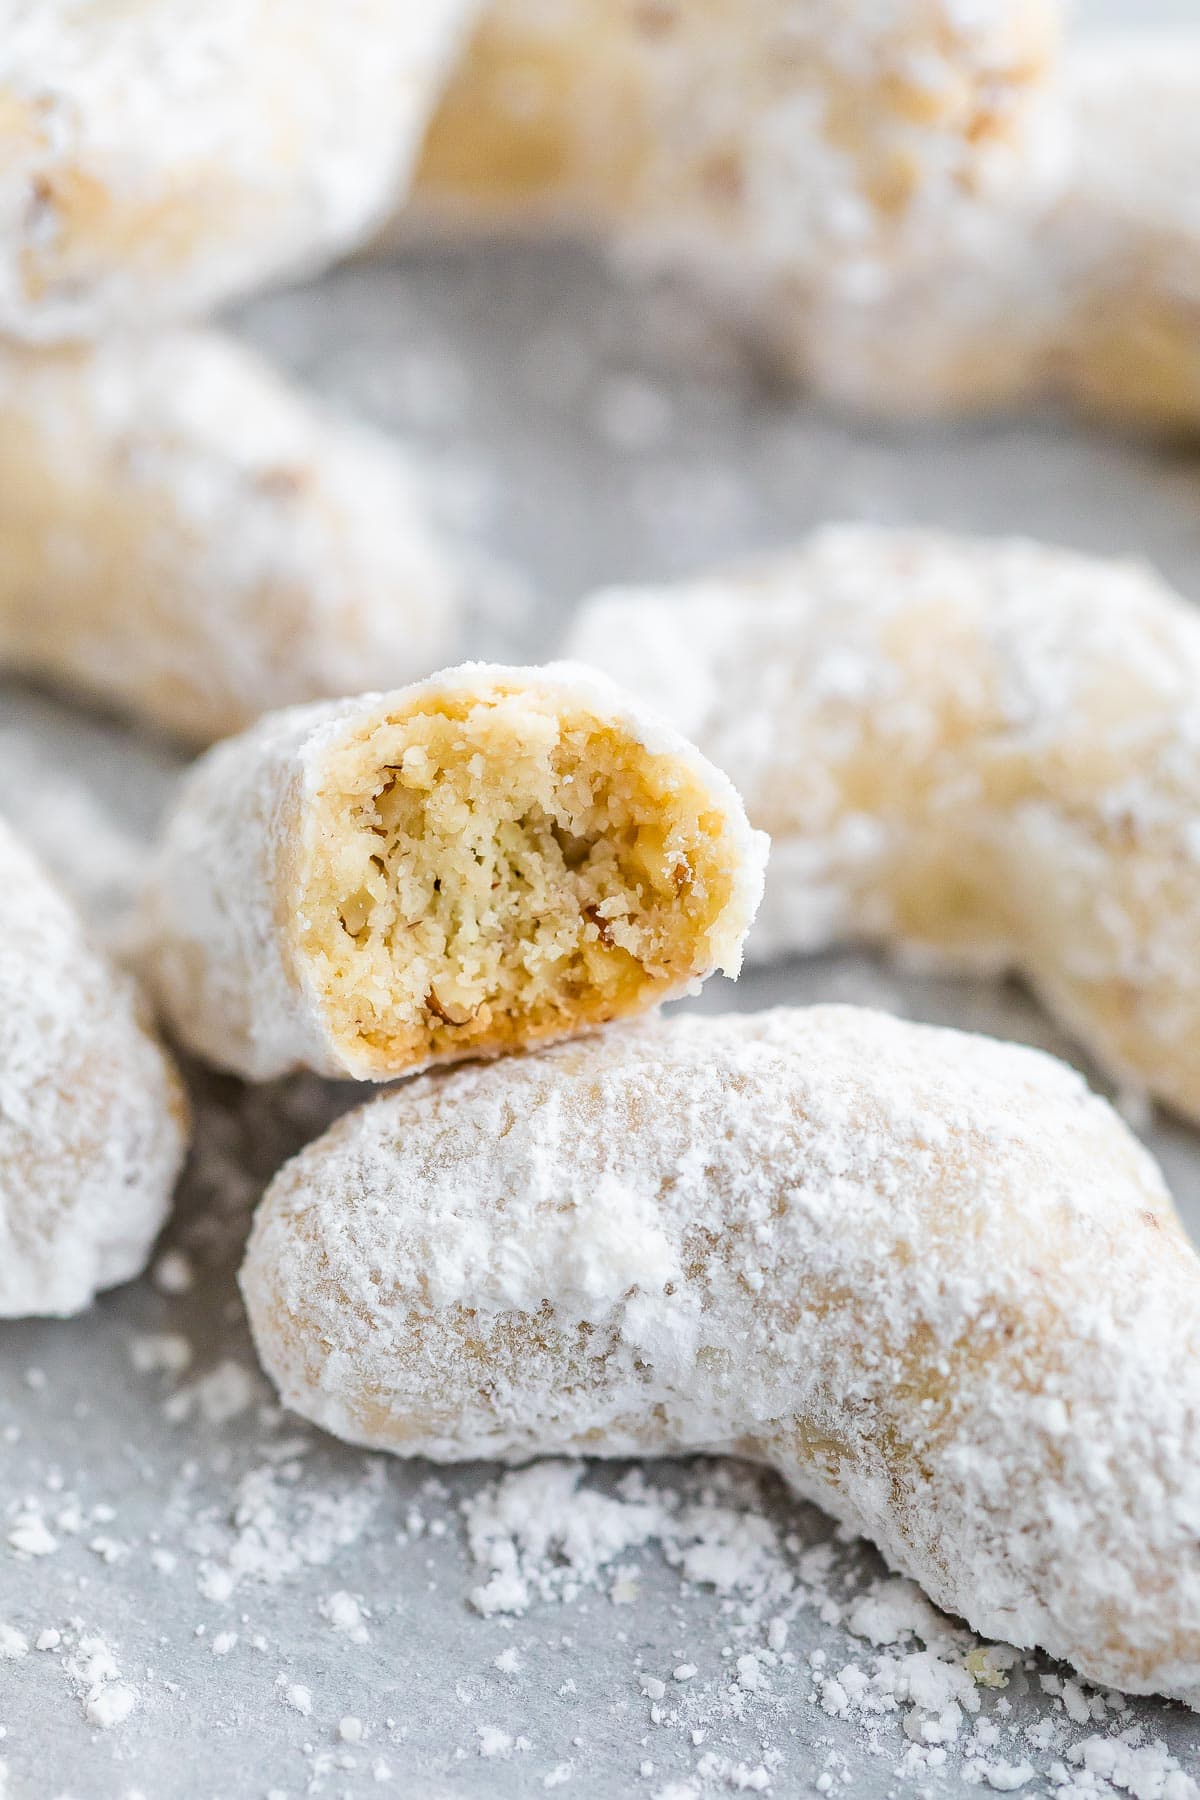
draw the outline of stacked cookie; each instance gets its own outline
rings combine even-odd
[[[352,1113],[278,1174],[258,1210],[241,1280],[258,1349],[289,1406],[354,1443],[437,1459],[722,1450],[766,1460],[981,1631],[1050,1649],[1094,1681],[1200,1701],[1195,1546],[1199,1270],[1152,1160],[1080,1078],[1044,1055],[844,1008],[619,1024],[738,955],[759,896],[763,849],[725,776],[617,690],[562,665],[538,672],[469,667],[396,694],[276,714],[200,761],[166,829],[144,914],[150,978],[173,1029],[210,1060],[256,1079],[298,1067],[381,1079],[463,1060]],[[903,931],[950,954],[1019,959],[1113,1064],[1186,1103],[1188,974],[1171,962],[1180,1039],[1154,1038],[1166,995],[1156,955],[1193,928],[1200,877],[1178,864],[1180,820],[1191,804],[1193,616],[1146,577],[1035,548],[843,531],[784,562],[683,597],[602,596],[583,610],[575,647],[624,666],[716,744],[727,698],[745,727],[752,810],[799,805],[785,849],[809,848],[808,884],[825,889],[826,929]],[[786,862],[773,916],[814,918],[795,864]],[[856,843],[848,898],[820,864]],[[830,811],[821,828],[803,809],[806,782]],[[1144,759],[1145,793],[1128,790],[1135,749]]]

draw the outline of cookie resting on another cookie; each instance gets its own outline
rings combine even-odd
[[[736,974],[743,939],[759,899],[767,840],[751,831],[729,781],[668,726],[634,707],[607,679],[567,665],[513,670],[476,663],[397,692],[282,712],[209,752],[185,781],[157,854],[143,912],[146,968],[168,1023],[185,1044],[218,1065],[259,1080],[305,1066],[320,1073],[382,1079],[439,1062],[493,1055],[589,1029],[687,991],[717,966]]]

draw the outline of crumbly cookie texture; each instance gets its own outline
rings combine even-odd
[[[40,343],[98,336],[114,327],[191,317],[249,288],[333,258],[364,235],[405,183],[429,113],[474,2],[465,0],[203,0],[9,0],[0,41],[0,333]]]
[[[98,1292],[141,1273],[166,1215],[186,1145],[187,1115],[181,1082],[152,1033],[136,990],[102,955],[57,887],[8,827],[0,822],[0,1317],[74,1314],[86,1308]]]
[[[241,728],[270,708],[426,674],[453,648],[457,619],[457,578],[430,527],[417,471],[397,448],[364,430],[329,419],[247,352],[216,332],[185,331],[85,350],[42,352],[0,347],[0,664],[85,693],[193,741],[208,741]]]
[[[749,253],[761,269],[807,270],[833,261],[861,264],[860,279],[879,282],[895,252],[937,248],[1013,188],[1056,180],[1061,143],[1051,77],[1057,61],[1059,18],[1054,0],[986,0],[970,7],[942,0],[650,0],[492,0],[433,120],[416,177],[417,208],[453,223],[555,225],[613,230],[622,242],[657,258],[689,250],[739,269]]]
[[[1064,60],[1063,94],[1068,124],[1070,173],[1062,195],[1027,209],[996,209],[989,225],[981,212],[974,239],[948,240],[943,255],[901,270],[885,289],[855,293],[836,285],[778,284],[759,298],[759,317],[784,366],[840,401],[865,409],[903,414],[949,412],[1020,403],[1046,393],[1110,416],[1165,428],[1196,427],[1200,410],[1200,33],[1141,33],[1080,40]]]
[[[765,906],[751,944],[752,955],[811,951],[849,940],[878,942],[943,961],[1017,969],[1108,1070],[1200,1118],[1200,834],[1200,617],[1148,570],[1024,542],[958,539],[934,533],[850,526],[823,530],[794,553],[667,591],[615,591],[586,604],[570,638],[570,654],[623,679],[726,768],[773,845]]]
[[[158,853],[144,908],[146,966],[171,1027],[188,1046],[223,1067],[260,1080],[297,1068],[374,1079],[561,1038],[646,1009],[720,968],[736,975],[744,936],[761,895],[766,839],[751,830],[730,782],[669,727],[638,710],[603,677],[564,665],[522,670],[475,664],[397,692],[282,712],[208,753],[186,781]]]
[[[425,1078],[352,1113],[280,1171],[258,1211],[241,1279],[259,1352],[287,1405],[340,1436],[373,1448],[446,1460],[722,1451],[770,1461],[796,1489],[878,1544],[889,1561],[983,1634],[1051,1651],[1100,1684],[1200,1701],[1200,1323],[1200,1270],[1151,1158],[1073,1070],[1038,1052],[841,1006],[743,1016],[675,1016],[482,1068]]]

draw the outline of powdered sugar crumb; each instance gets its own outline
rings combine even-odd
[[[280,1677],[284,1703],[293,1710],[305,1716],[311,1715],[313,1706],[313,1698],[310,1690],[304,1685],[287,1683],[285,1679]]]
[[[322,1616],[334,1630],[344,1635],[357,1644],[367,1644],[370,1635],[364,1620],[363,1608],[353,1595],[339,1590],[320,1603],[319,1609]]]
[[[123,1723],[134,1710],[138,1702],[137,1692],[122,1676],[112,1649],[100,1634],[80,1636],[74,1652],[65,1659],[65,1672],[80,1700],[84,1719],[98,1729],[108,1730]]]

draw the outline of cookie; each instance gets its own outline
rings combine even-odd
[[[1077,1074],[1042,1053],[841,1006],[740,1016],[673,1016],[484,1067],[426,1076],[348,1115],[279,1172],[257,1212],[241,1280],[259,1352],[287,1407],[360,1446],[444,1461],[727,1452],[766,1462],[984,1636],[1046,1649],[1098,1684],[1200,1702],[1200,1269],[1151,1158]]]
[[[569,638],[569,655],[603,668],[669,717],[733,777],[753,823],[771,834],[772,853],[764,907],[749,949],[756,955],[810,952],[853,941],[879,944],[926,961],[1019,972],[1109,1073],[1200,1119],[1200,987],[1194,967],[1200,932],[1200,617],[1149,570],[1022,541],[969,540],[926,531],[846,526],[822,531],[795,552],[667,590],[619,590],[586,604]]]
[[[203,0],[22,0],[7,10],[0,50],[0,334],[41,343],[95,338],[119,328],[189,319],[266,282],[318,267],[361,240],[404,185],[434,100],[472,7],[469,0],[304,0]]]
[[[8,827],[0,823],[0,1318],[74,1314],[86,1308],[98,1292],[130,1279],[143,1270],[168,1210],[187,1141],[187,1109],[179,1076],[151,1031],[146,1007],[130,979],[113,966],[89,937],[64,895]]]
[[[380,436],[329,417],[238,345],[216,332],[177,330],[136,342],[116,340],[92,350],[40,352],[0,347],[0,665],[85,695],[191,742],[207,742],[242,728],[270,708],[425,675],[451,652],[456,638],[459,577],[431,525],[419,471],[403,452]]]
[[[751,831],[730,782],[669,727],[634,707],[605,679],[566,666],[514,670],[475,663],[400,691],[278,713],[208,753],[186,780],[162,838],[143,913],[146,968],[166,1018],[179,1039],[213,1063],[257,1080],[305,1067],[324,1074],[383,1080],[436,1063],[497,1054],[591,1029],[689,990],[718,965],[733,974],[760,894],[766,840]]]
[[[414,205],[447,226],[566,227],[605,234],[646,259],[683,262],[740,281],[748,260],[757,271],[822,271],[831,264],[862,264],[876,281],[896,254],[938,248],[1013,186],[1056,177],[1059,107],[1053,91],[1059,32],[1058,8],[1047,0],[963,7],[940,0],[889,0],[869,8],[824,0],[650,0],[492,0],[431,124],[418,170]]]

